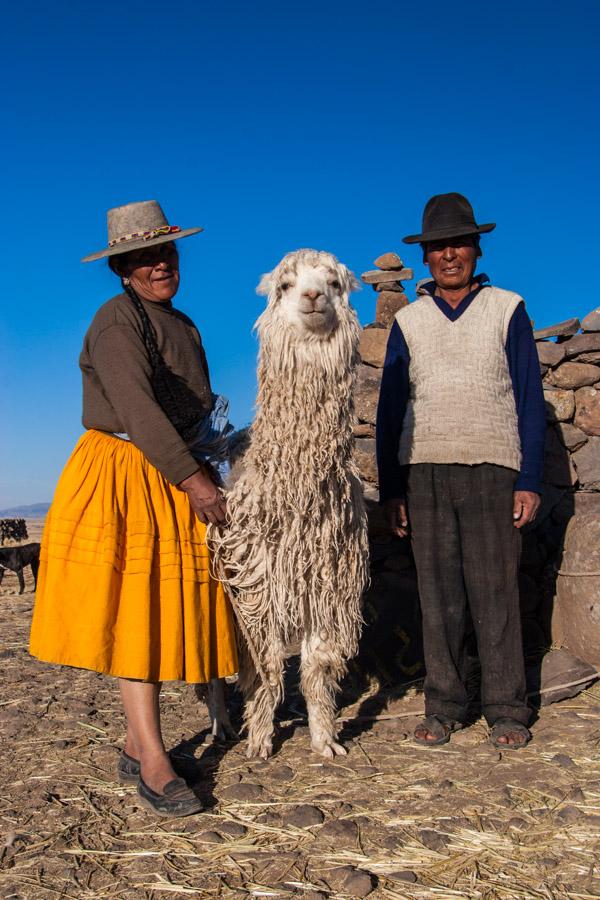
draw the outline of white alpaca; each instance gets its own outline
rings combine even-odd
[[[257,412],[238,479],[227,496],[228,524],[223,530],[208,529],[216,574],[228,588],[241,626],[240,686],[245,696],[245,721],[248,731],[248,756],[268,757],[272,753],[273,717],[283,694],[283,670],[286,657],[301,649],[301,686],[307,705],[312,748],[327,757],[346,753],[337,742],[335,695],[349,659],[356,653],[361,624],[361,596],[368,577],[367,523],[359,475],[352,458],[353,392],[358,355],[359,325],[347,295],[358,286],[355,277],[329,253],[301,250],[287,255],[270,274],[263,276],[257,291],[268,296],[268,306],[256,324],[260,342]]]

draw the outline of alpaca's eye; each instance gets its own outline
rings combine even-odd
[[[291,284],[290,282],[282,282],[280,286],[281,287],[281,291],[284,292],[288,290],[290,288]]]
[[[335,279],[331,281],[330,284],[334,289],[339,290],[340,288],[340,282],[336,279]]]

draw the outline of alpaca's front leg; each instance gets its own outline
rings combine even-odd
[[[239,736],[232,725],[230,719],[226,701],[226,683],[224,678],[214,678],[209,682],[208,689],[208,706],[211,723],[211,731],[213,740],[238,740]]]
[[[345,749],[338,743],[335,725],[336,711],[335,697],[339,681],[345,670],[345,662],[341,655],[336,652],[335,646],[324,633],[320,635],[310,634],[303,638],[301,652],[301,687],[307,706],[312,749],[329,759],[337,755],[346,755]]]
[[[244,719],[248,734],[247,741],[247,754],[248,758],[259,757],[266,759],[272,755],[275,712],[283,697],[283,675],[285,655],[282,648],[274,642],[268,648],[269,657],[262,661],[264,674],[269,682],[267,687],[257,672],[247,648],[241,655],[240,664],[240,679],[239,684],[245,698]]]

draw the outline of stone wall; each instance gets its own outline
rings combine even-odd
[[[534,331],[547,410],[547,436],[542,505],[536,521],[524,529],[520,584],[524,647],[529,658],[540,656],[549,645],[562,645],[600,669],[600,307],[581,320],[573,319]],[[376,320],[363,329],[361,340],[362,363],[358,374],[357,391],[356,458],[363,478],[369,514],[372,582],[366,598],[365,614],[367,623],[360,655],[382,678],[416,677],[423,672],[416,574],[409,541],[391,537],[379,506],[375,457],[375,422],[378,396],[387,340],[395,313],[409,302],[402,284],[414,277],[395,253],[386,253],[375,261],[376,269],[363,274],[362,279],[376,290]]]

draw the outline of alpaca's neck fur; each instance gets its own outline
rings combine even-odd
[[[263,473],[266,479],[291,480],[288,488],[298,490],[297,478],[301,477],[307,490],[317,486],[348,463],[352,449],[352,427],[354,414],[353,393],[358,353],[359,327],[354,311],[346,306],[336,328],[328,337],[302,336],[267,310],[260,319],[257,327],[261,343],[258,371],[257,413],[251,432],[251,442],[246,459],[254,473]]]

